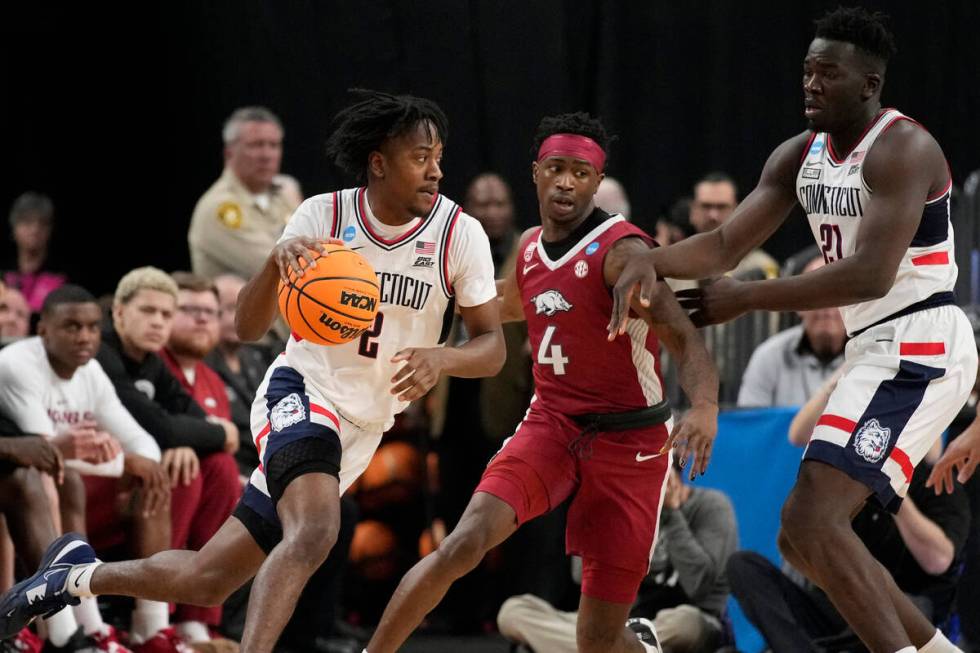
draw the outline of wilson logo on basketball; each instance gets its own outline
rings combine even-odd
[[[366,329],[345,325],[334,320],[325,313],[321,313],[319,321],[333,331],[338,332],[342,339],[346,341],[354,338],[361,334]]]
[[[372,311],[376,310],[377,299],[375,298],[346,291],[341,291],[340,302],[343,305],[350,306],[354,308]]]

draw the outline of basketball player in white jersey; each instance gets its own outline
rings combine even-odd
[[[432,388],[441,374],[478,378],[498,373],[505,354],[497,307],[494,271],[488,240],[478,222],[438,192],[448,122],[437,104],[420,98],[359,91],[360,100],[337,116],[339,125],[329,141],[329,151],[340,167],[366,181],[366,186],[316,196],[301,204],[262,269],[239,293],[236,328],[242,340],[256,340],[268,330],[277,313],[276,285],[291,268],[302,275],[312,250],[322,250],[322,243],[338,238],[356,249],[374,266],[381,284],[380,307],[374,327],[353,343],[331,347],[316,346],[292,336],[284,353],[271,365],[252,405],[252,431],[261,461],[232,517],[200,551],[167,551],[144,560],[101,564],[81,537],[61,538],[47,554],[39,572],[0,598],[0,632],[16,632],[33,618],[76,602],[83,596],[115,594],[197,605],[220,605],[229,594],[255,575],[241,650],[261,653],[272,651],[302,589],[335,543],[339,524],[339,497],[364,469],[395,415]],[[471,338],[459,348],[441,347],[456,304]]]
[[[859,8],[841,8],[818,20],[816,33],[803,62],[804,111],[810,128],[777,147],[765,165],[758,185],[722,227],[671,246],[639,254],[630,261],[617,284],[609,338],[620,333],[631,294],[639,283],[641,303],[649,299],[657,276],[694,280],[724,273],[777,229],[798,202],[805,211],[828,265],[807,275],[743,284],[727,278],[686,295],[696,323],[723,323],[751,310],[793,311],[838,306],[851,339],[846,348],[846,369],[812,435],[794,489],[783,507],[779,546],[786,559],[826,591],[836,607],[873,653],[958,651],[914,606],[856,537],[849,521],[869,498],[897,511],[915,467],[966,401],[977,372],[977,355],[969,322],[951,295],[956,277],[949,209],[950,173],[939,145],[920,125],[879,103],[887,62],[895,43],[879,17]]]

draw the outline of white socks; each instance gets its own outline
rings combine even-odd
[[[957,647],[946,638],[942,632],[937,629],[933,637],[924,645],[918,649],[918,653],[962,653],[962,650]]]
[[[63,609],[51,617],[43,620],[46,631],[46,637],[55,647],[63,647],[69,640],[79,627],[71,610]]]
[[[905,647],[896,652],[897,653],[917,653],[917,649],[913,646],[909,646],[911,647]]]
[[[133,641],[137,644],[141,644],[152,638],[160,631],[168,627],[169,623],[169,607],[167,603],[141,599],[137,599],[132,615],[131,634]]]
[[[211,640],[210,633],[206,624],[200,621],[187,621],[177,624],[176,629],[177,633],[182,640],[189,643],[207,642]]]
[[[69,572],[66,582],[66,589],[68,593],[74,596],[85,597],[90,597],[94,596],[90,586],[92,576],[96,568],[102,564],[101,560],[96,562],[73,566]]]
[[[101,632],[105,629],[105,624],[99,611],[97,602],[95,598],[90,596],[82,597],[79,605],[73,607],[74,616],[77,621],[82,627],[86,635],[92,635],[96,633]]]

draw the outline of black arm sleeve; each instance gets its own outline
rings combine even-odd
[[[185,393],[186,400],[169,396],[166,403],[158,403],[139,390],[127,372],[118,352],[104,345],[100,348],[97,359],[112,382],[119,397],[125,407],[143,428],[147,430],[157,441],[162,450],[184,446],[193,448],[197,454],[208,454],[223,450],[225,441],[224,430],[220,425],[206,421],[204,411]],[[177,389],[183,392],[175,378],[163,369]],[[180,406],[183,400],[186,412],[173,412],[171,408]],[[173,395],[172,390],[165,386],[166,395]],[[161,384],[154,383],[158,393]]]

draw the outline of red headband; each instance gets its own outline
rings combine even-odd
[[[591,138],[576,134],[560,133],[551,135],[543,141],[539,149],[537,161],[539,162],[548,157],[555,156],[569,156],[586,161],[594,167],[596,171],[601,173],[604,169],[606,155],[603,149]]]

